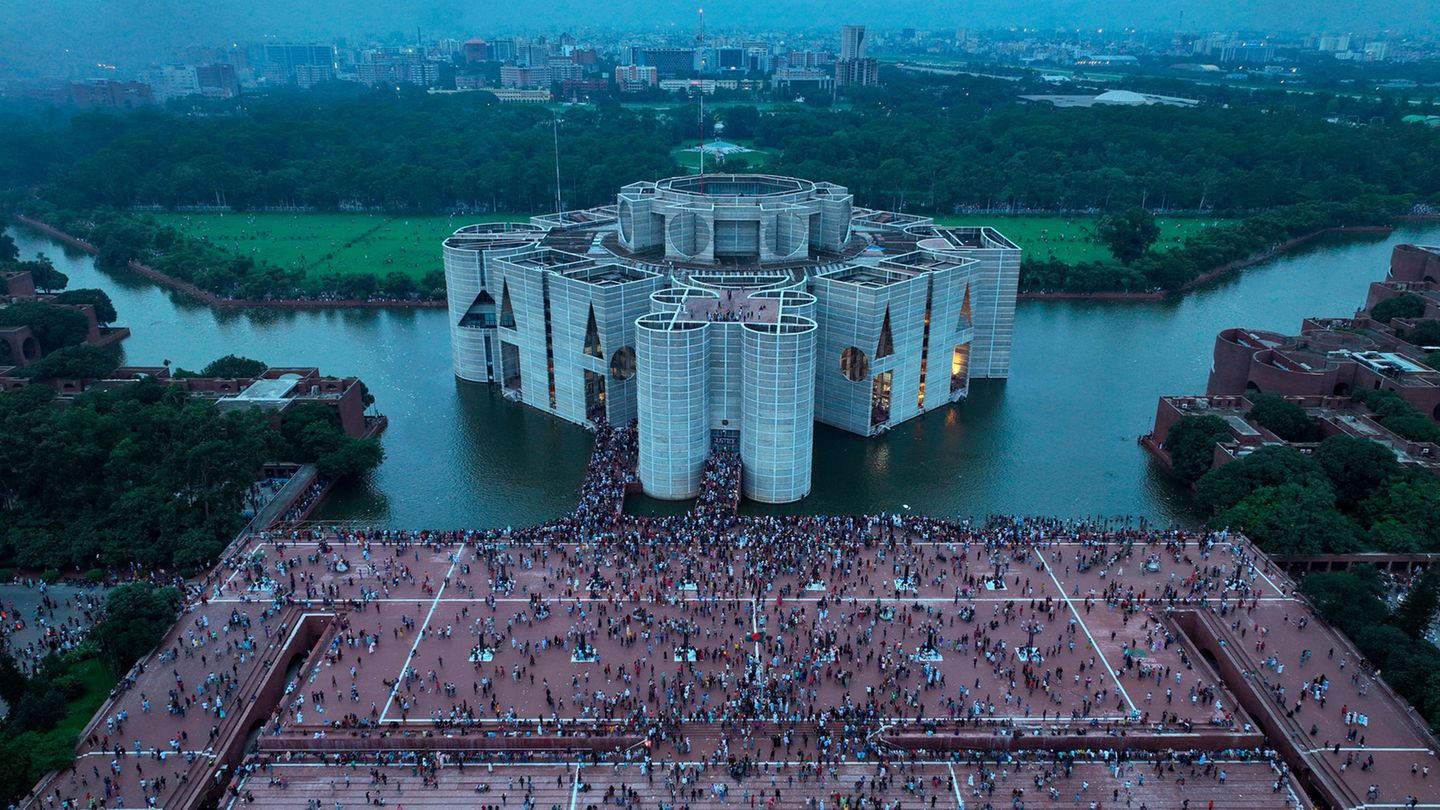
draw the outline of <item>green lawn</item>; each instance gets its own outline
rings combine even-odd
[[[458,227],[474,223],[522,219],[511,215],[402,216],[332,213],[303,214],[245,212],[224,214],[158,214],[157,219],[193,237],[205,239],[226,249],[283,267],[302,269],[313,278],[333,273],[383,275],[399,271],[417,280],[428,272],[441,269],[441,242]]]
[[[118,679],[108,674],[100,660],[91,658],[86,660],[75,667],[72,671],[85,686],[85,693],[68,703],[66,716],[51,733],[74,741],[109,696],[110,690],[115,687]]]
[[[1006,217],[979,215],[973,217],[937,217],[937,222],[945,225],[990,226],[1001,232],[1023,250],[1026,258],[1046,259],[1053,258],[1072,264],[1083,262],[1114,262],[1109,250],[1095,235],[1097,217]],[[1186,238],[1206,228],[1228,226],[1235,221],[1222,219],[1161,217],[1156,219],[1162,233],[1154,248],[1158,250],[1167,250],[1178,246]]]
[[[333,273],[383,275],[398,271],[418,280],[427,272],[442,269],[439,244],[458,227],[473,223],[525,219],[514,215],[477,215],[392,217],[373,214],[316,213],[312,214],[264,213],[194,214],[159,214],[156,218],[194,237],[204,238],[231,251],[282,266],[303,269],[313,278]],[[1107,248],[1094,236],[1095,217],[1040,217],[961,216],[936,218],[941,224],[994,226],[1024,250],[1027,257],[1057,258],[1070,263],[1113,260]],[[1171,217],[1158,219],[1162,233],[1157,249],[1168,249],[1205,227],[1225,227],[1231,220]],[[696,153],[677,152],[677,160],[696,159]],[[762,151],[745,155],[752,160],[766,154]]]

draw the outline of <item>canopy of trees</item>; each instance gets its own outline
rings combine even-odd
[[[89,304],[94,308],[97,322],[102,325],[112,324],[118,316],[114,306],[107,293],[100,289],[88,288],[80,288],[63,292],[55,296],[52,303],[72,305]]]
[[[229,354],[210,362],[200,371],[200,376],[216,378],[250,378],[257,377],[265,372],[268,366],[261,361]]]
[[[1182,249],[1147,255],[1145,238],[1117,241],[1125,265],[1066,266],[1035,255],[1025,267],[1023,284],[1030,290],[1174,288],[1203,271],[1320,227],[1386,223],[1406,202],[1395,195],[1433,196],[1440,185],[1440,143],[1422,127],[1340,127],[1326,121],[1342,108],[1370,117],[1399,118],[1403,110],[1321,93],[1304,97],[1261,92],[1185,109],[1167,107],[1063,109],[1013,103],[1026,85],[978,77],[916,79],[888,70],[886,88],[854,89],[850,110],[786,109],[761,111],[735,104],[708,116],[725,122],[727,137],[748,139],[774,156],[765,169],[848,185],[862,205],[948,215],[980,210],[1116,213],[1134,209],[1215,212],[1249,217],[1244,226],[1197,235]],[[489,94],[432,95],[341,86],[247,97],[243,108],[218,107],[214,116],[181,116],[154,109],[125,114],[0,115],[0,176],[17,188],[39,188],[34,214],[65,219],[69,230],[101,208],[224,204],[238,210],[269,206],[424,212],[469,211],[523,213],[550,210],[555,196],[551,117],[560,116],[560,195],[566,208],[608,203],[622,184],[676,172],[670,150],[699,136],[693,105],[639,110],[610,105],[562,110],[498,105]],[[293,296],[300,280],[231,256],[209,255],[173,233],[129,233],[109,227],[101,250],[107,264],[134,258],[169,260],[167,272],[216,292]],[[408,279],[371,279],[387,295],[410,294]],[[1289,209],[1266,219],[1262,211]]]
[[[1360,566],[1350,571],[1309,574],[1301,584],[1301,590],[1314,603],[1321,614],[1349,636],[1365,656],[1380,669],[1386,682],[1426,718],[1433,729],[1440,728],[1440,650],[1423,635],[1435,618],[1436,605],[1440,600],[1440,575],[1432,569],[1413,583],[1407,596],[1392,611],[1385,600],[1385,584],[1380,574],[1371,566]]]
[[[120,354],[118,347],[112,346],[99,347],[85,344],[61,348],[48,354],[37,361],[18,370],[17,375],[41,380],[60,379],[104,379],[119,366]]]
[[[105,618],[93,627],[88,637],[98,645],[101,658],[112,674],[118,677],[126,672],[132,664],[157,644],[175,621],[182,599],[180,592],[174,587],[158,588],[146,582],[136,582],[117,586],[106,599]]]
[[[1250,397],[1253,408],[1246,414],[1246,418],[1267,429],[1283,440],[1291,442],[1315,442],[1323,438],[1319,429],[1311,420],[1303,407],[1280,396],[1261,394]]]
[[[1381,301],[1371,308],[1370,317],[1378,322],[1388,324],[1393,318],[1398,317],[1408,319],[1418,317],[1425,313],[1425,303],[1423,298],[1412,293],[1404,293],[1398,296]]]
[[[1215,445],[1220,438],[1228,434],[1227,424],[1220,417],[1213,415],[1187,416],[1172,426],[1165,439],[1164,446],[1171,459],[1173,472],[1184,481],[1193,482],[1200,478],[1211,466]]]
[[[109,392],[86,394],[66,408],[51,407],[52,390],[36,385],[0,396],[0,432],[11,438],[0,447],[0,563],[44,569],[140,564],[148,568],[191,567],[209,564],[240,527],[243,497],[261,463],[274,457],[278,436],[257,410],[221,413],[209,402],[191,399],[181,391],[150,380]]]
[[[1159,236],[1160,230],[1153,215],[1148,211],[1137,206],[1132,206],[1124,211],[1104,217],[1099,224],[1099,235],[1110,249],[1112,253],[1122,264],[1129,265],[1146,254]]]
[[[1387,446],[1367,439],[1338,434],[1322,441],[1310,457],[1289,446],[1264,447],[1203,475],[1196,485],[1198,502],[1208,511],[1211,526],[1239,529],[1270,554],[1349,553],[1372,549],[1401,553],[1440,551],[1440,482],[1427,472],[1403,468]]]
[[[84,314],[78,311],[38,301],[22,301],[0,308],[0,327],[29,326],[44,352],[51,352],[64,347],[77,345],[84,341],[89,331],[89,323]]]

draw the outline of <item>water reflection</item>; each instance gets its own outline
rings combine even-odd
[[[855,512],[909,508],[938,515],[978,516],[993,512],[1145,516],[1162,522],[1195,520],[1191,499],[1135,443],[1151,424],[1158,395],[1203,391],[1214,333],[1231,325],[1292,331],[1306,315],[1348,313],[1363,300],[1367,283],[1382,276],[1392,243],[1440,240],[1440,226],[1404,228],[1384,240],[1330,240],[1215,283],[1182,299],[1131,303],[1047,302],[1021,304],[1017,316],[1012,380],[976,382],[966,403],[925,415],[874,441],[816,426],[813,494],[798,505],[745,507],[751,513]],[[362,375],[392,424],[384,439],[387,461],[366,480],[349,484],[329,502],[320,517],[349,518],[396,526],[470,526],[517,525],[544,520],[571,508],[590,446],[587,432],[504,400],[489,386],[458,382],[451,376],[445,314],[442,310],[381,310],[215,309],[126,272],[101,273],[87,256],[26,231],[13,232],[25,256],[46,251],[77,287],[103,286],[134,335],[124,343],[128,363],[153,365],[164,359],[194,369],[227,352],[255,357],[276,365],[316,365],[328,373]],[[675,513],[687,507],[638,497],[627,508],[645,513]]]

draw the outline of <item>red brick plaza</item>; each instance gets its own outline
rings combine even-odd
[[[669,807],[1258,808],[1440,806],[1434,739],[1345,640],[1316,617],[1284,575],[1240,537],[1032,519],[997,519],[974,525],[910,517],[744,518],[731,511],[736,475],[719,462],[696,512],[668,519],[621,516],[624,486],[633,480],[633,432],[602,430],[578,510],[566,518],[519,531],[413,533],[311,525],[248,538],[195,590],[183,618],[89,726],[73,767],[42,782],[29,804],[115,807],[283,806],[342,810],[367,805],[527,808]]]

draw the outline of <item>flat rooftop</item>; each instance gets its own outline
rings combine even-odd
[[[753,297],[760,291],[744,289],[717,290],[718,298],[703,296],[688,296],[683,305],[684,316],[691,320],[754,323],[777,323],[782,305],[775,297]]]
[[[598,286],[613,286],[630,282],[639,281],[655,278],[658,274],[629,266],[611,263],[606,263],[591,267],[585,267],[564,271],[560,274],[566,277]]]

